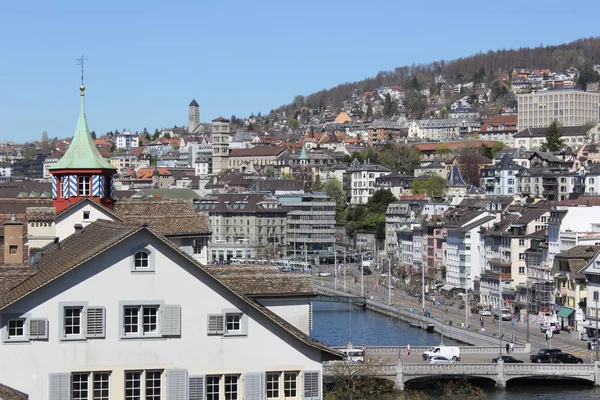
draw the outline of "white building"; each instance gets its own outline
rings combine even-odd
[[[321,377],[322,361],[338,358],[338,353],[316,343],[286,323],[275,313],[233,290],[196,262],[146,226],[97,221],[80,232],[46,249],[33,270],[12,283],[13,288],[3,293],[0,302],[0,311],[3,320],[0,345],[0,358],[11,361],[0,363],[0,377],[2,384],[29,395],[29,399],[139,399],[144,392],[146,399],[265,399],[267,386],[274,391],[273,398],[322,399]]]
[[[509,155],[505,154],[498,163],[491,166],[486,167],[482,169],[482,177],[480,181],[482,187],[485,188],[487,193],[491,195],[508,196],[513,196],[517,193],[518,179],[516,175],[526,169],[516,163],[515,163]]]
[[[128,149],[132,147],[139,147],[139,136],[132,133],[128,131],[124,131],[123,133],[115,135],[115,145],[116,149]]]
[[[355,204],[366,204],[376,190],[375,184],[378,177],[385,175],[390,174],[391,170],[380,165],[374,164],[370,164],[367,160],[363,164],[353,163],[344,174],[349,174],[350,190],[350,203]]]

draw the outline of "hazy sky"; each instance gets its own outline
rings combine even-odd
[[[306,94],[347,81],[354,81],[403,65],[467,56],[480,51],[561,43],[600,34],[593,19],[585,16],[600,14],[600,0],[581,0],[575,4],[558,1],[425,1],[330,1],[326,0],[284,1],[133,0],[73,1],[69,0],[45,1],[3,1],[0,16],[0,140],[38,140],[45,129],[50,137],[65,137],[73,135],[78,111],[79,70],[75,61],[83,53],[86,58],[86,106],[90,129],[100,133],[116,129],[140,130],[187,124],[187,105],[195,97],[201,108],[201,120],[205,122],[219,116],[247,116],[252,112],[265,112],[291,101],[296,94]]]

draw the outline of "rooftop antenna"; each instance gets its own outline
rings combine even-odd
[[[80,59],[79,57],[77,60],[77,65],[80,66],[81,66],[81,85],[80,87],[82,97],[85,89],[84,82],[84,61],[88,59],[86,58],[84,58],[83,53]]]

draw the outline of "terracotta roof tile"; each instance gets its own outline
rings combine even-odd
[[[295,295],[314,295],[313,282],[311,275],[302,273],[301,274],[284,272],[280,272],[276,266],[264,266],[251,265],[247,266],[215,266],[207,267],[209,271],[216,275],[223,281],[244,295],[252,296]]]

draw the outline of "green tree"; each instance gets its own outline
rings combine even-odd
[[[564,140],[562,139],[562,135],[559,128],[560,126],[558,121],[553,121],[548,128],[546,135],[546,141],[542,144],[541,149],[543,151],[548,151],[552,152],[554,151],[558,151],[562,148],[564,144]]]
[[[166,139],[171,139],[171,136],[169,132],[167,132],[162,136]]]
[[[460,380],[456,381],[449,381],[440,385],[443,394],[442,395],[441,399],[446,400],[454,400],[458,399],[465,400],[482,400],[488,397],[487,396],[484,390],[472,384],[466,380]]]
[[[502,142],[499,141],[495,142],[491,149],[491,158],[495,157],[501,150],[507,147],[503,142]]]
[[[371,120],[373,116],[373,111],[372,107],[370,103],[368,103],[367,108],[367,110],[365,116],[367,120]]]
[[[335,178],[331,178],[327,180],[324,186],[324,190],[327,195],[336,203],[336,220],[338,219],[338,215],[344,210],[346,203],[346,196],[344,192],[343,187],[339,180]]]
[[[420,164],[420,151],[415,147],[405,144],[393,144],[389,145],[386,145],[382,150],[378,152],[378,163],[389,168],[395,172],[411,175],[414,173],[414,169]]]
[[[448,185],[446,179],[438,175],[432,175],[424,179],[421,178],[421,177],[414,180],[411,185],[412,192],[415,194],[423,194],[428,195],[432,197],[441,197],[445,195]]]
[[[579,72],[577,80],[577,85],[585,91],[588,83],[592,83],[600,81],[600,74],[593,69],[592,65],[586,63]]]
[[[160,134],[159,130],[157,129],[156,128],[152,137],[152,140],[155,140],[159,138]]]
[[[287,120],[287,125],[292,128],[297,128],[299,125],[299,121],[295,118],[291,118]]]
[[[396,104],[391,98],[390,94],[388,92],[385,97],[384,104],[383,113],[386,117],[390,118],[396,113],[397,109]]]
[[[380,189],[375,191],[372,197],[368,200],[367,205],[367,212],[372,213],[378,213],[383,215],[387,210],[389,204],[396,200],[395,196],[387,189]]]
[[[314,181],[311,186],[311,191],[314,192],[320,192],[324,191],[324,185],[321,181],[320,176],[317,174]]]
[[[90,134],[93,140],[96,140],[97,138],[95,131],[91,131]]]

